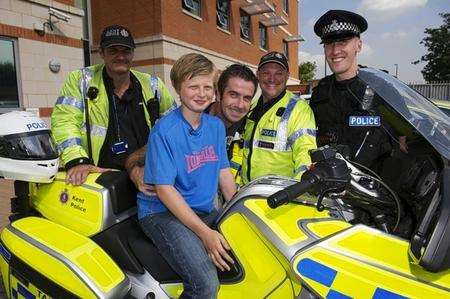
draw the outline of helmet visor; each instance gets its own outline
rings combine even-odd
[[[43,130],[39,131],[25,133],[13,134],[0,137],[0,157],[4,157],[12,159],[27,160],[49,160],[58,158],[58,153],[55,145],[51,137],[49,130]]]

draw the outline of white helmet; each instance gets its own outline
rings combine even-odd
[[[18,180],[41,183],[51,182],[58,170],[58,153],[55,145],[51,137],[50,130],[47,124],[41,119],[28,112],[20,111],[14,111],[0,115],[0,176],[9,179]]]

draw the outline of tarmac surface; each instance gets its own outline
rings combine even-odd
[[[13,187],[13,181],[0,179],[0,228],[2,228],[9,223],[8,217],[10,213],[10,198],[13,197],[14,192]],[[3,284],[1,282],[0,284],[0,298],[6,298],[3,288]]]
[[[13,181],[0,179],[0,228],[2,228],[7,224],[9,223],[8,217],[10,213],[10,199],[13,195],[14,194],[13,187]]]

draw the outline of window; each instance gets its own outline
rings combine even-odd
[[[289,50],[288,43],[285,41],[283,41],[283,54],[287,57],[285,58],[289,58]]]
[[[259,23],[259,44],[260,48],[265,49],[267,49],[267,28],[263,24]]]
[[[250,15],[245,12],[241,10],[240,11],[240,37],[245,40],[250,41],[250,28],[251,24],[250,19]]]
[[[86,8],[87,4],[85,0],[74,0],[74,6],[82,10],[86,10]]]
[[[200,17],[201,15],[201,0],[182,0],[182,8],[187,11],[191,13]]]
[[[19,95],[18,88],[16,54],[16,47],[15,40],[4,37],[0,37],[0,111],[5,110],[2,108],[17,108],[20,106],[19,101]]]
[[[228,0],[217,0],[216,4],[217,14],[216,12],[217,18],[217,26],[225,30],[229,30],[230,10],[230,1]]]
[[[290,0],[282,0],[283,7],[283,11],[287,14],[289,13],[289,3],[288,1]]]

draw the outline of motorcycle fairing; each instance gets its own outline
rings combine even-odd
[[[450,289],[450,270],[436,274],[425,271],[419,266],[410,263],[408,256],[408,242],[404,240],[363,225],[357,225],[352,227],[299,252],[294,258],[291,265],[299,280],[311,290],[322,297],[327,298],[331,296],[347,296],[342,298],[440,298],[448,297]]]
[[[65,182],[65,172],[58,172],[52,184],[30,184],[30,188],[31,204],[38,212],[51,221],[62,225],[85,236],[92,236],[136,213],[136,208],[134,207],[117,215],[114,213],[113,204],[109,190],[103,186],[97,183],[97,179],[102,175],[98,173],[89,175],[85,183],[80,186],[67,185]],[[111,173],[118,176],[121,172],[114,172]]]
[[[341,220],[336,216],[332,216],[328,210],[320,212],[313,206],[309,206],[292,203],[273,209],[269,208],[265,199],[253,198],[243,200],[241,205],[235,208],[247,217],[252,226],[255,226],[256,231],[278,250],[284,257],[285,260],[290,261],[297,251],[317,240],[321,236],[328,234],[333,234],[350,226],[351,225]],[[323,222],[323,226],[318,224]],[[316,225],[315,229],[312,223]],[[328,228],[324,229],[325,225]]]
[[[228,217],[220,224],[219,229],[230,245],[241,267],[245,271],[241,281],[237,282],[221,284],[217,298],[265,298],[270,295],[270,298],[293,298],[293,290],[291,284],[287,278],[286,272],[278,260],[268,251],[266,246],[254,231],[249,226],[246,219],[238,213],[234,213]],[[167,284],[161,286],[170,297],[178,298],[182,291],[182,284]]]
[[[3,248],[2,253],[9,252],[10,259],[7,254],[1,254],[2,272],[3,280],[10,298],[17,298],[13,296],[15,292],[22,294],[28,292],[38,297],[39,291],[52,297],[107,298],[125,296],[130,288],[129,280],[108,255],[96,244],[91,240],[64,227],[42,218],[34,217],[28,217],[16,221],[5,228],[2,233],[1,238]]]
[[[290,268],[290,261],[298,251],[321,238],[348,228],[350,224],[346,223],[329,211],[318,212],[315,207],[292,203],[279,207],[275,210],[268,207],[266,200],[259,197],[243,197],[235,199],[232,207],[228,207],[226,213],[222,215],[219,225],[219,230],[223,230],[223,224],[231,217],[239,215],[245,219],[246,225],[240,225],[239,227],[250,227],[280,263],[289,277],[295,275]],[[294,280],[290,280],[296,297],[301,291],[301,285]],[[261,190],[265,188],[262,184],[256,184],[246,190],[251,193],[253,188]],[[226,238],[234,238],[238,229],[234,229]],[[264,178],[263,180],[266,184],[271,178]],[[247,241],[243,244],[250,244],[253,246],[252,242]],[[246,246],[241,243],[240,247]],[[245,264],[242,268],[245,270]]]

